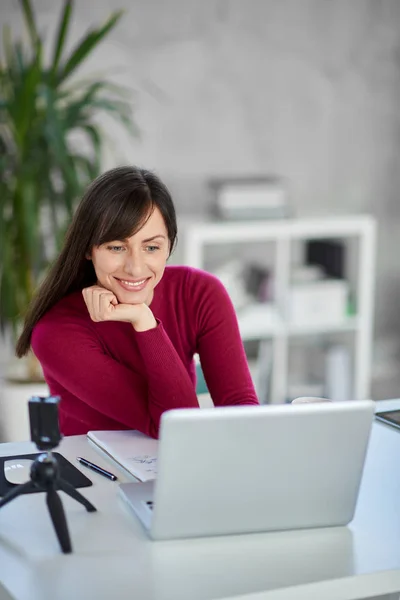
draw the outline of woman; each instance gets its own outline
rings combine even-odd
[[[175,243],[177,232],[175,211],[171,197],[165,185],[151,172],[133,167],[120,167],[107,172],[93,182],[82,199],[68,231],[63,249],[33,301],[16,348],[17,357],[25,356],[31,345],[42,366],[45,378],[52,394],[61,396],[60,411],[60,426],[64,435],[83,434],[90,430],[113,429],[136,429],[157,438],[161,414],[168,409],[198,406],[195,388],[194,353],[199,353],[205,378],[215,405],[258,404],[239,333],[234,309],[222,284],[210,274],[184,266],[165,266]]]

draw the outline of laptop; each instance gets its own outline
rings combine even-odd
[[[165,412],[161,419],[157,480],[120,484],[119,492],[138,517],[152,539],[159,540],[345,525],[353,519],[375,407],[373,400],[345,402],[227,407],[204,409],[177,409]]]

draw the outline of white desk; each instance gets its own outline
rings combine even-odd
[[[238,600],[321,600],[358,599],[397,592],[400,588],[400,432],[375,422],[373,430],[355,519],[349,527],[168,542],[150,542],[137,520],[117,495],[117,484],[82,468],[95,485],[80,491],[98,507],[98,513],[89,513],[79,504],[62,494],[74,550],[72,555],[62,555],[54,533],[43,494],[32,494],[15,500],[0,510],[0,580],[17,600],[67,600],[94,599],[205,600],[234,597]],[[84,436],[65,438],[58,450],[74,463],[76,456],[82,455],[116,472],[117,468],[88,444]],[[32,452],[36,449],[31,442],[0,444],[0,455]],[[400,400],[378,404],[379,408],[400,406]],[[120,482],[128,479],[120,474]]]

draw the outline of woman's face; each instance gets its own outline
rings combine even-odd
[[[168,235],[164,220],[159,210],[156,207],[143,227],[131,237],[125,240],[115,240],[93,248],[90,258],[91,258],[97,277],[97,283],[113,292],[121,304],[150,304],[153,298],[154,288],[162,278],[169,254],[169,242]]]

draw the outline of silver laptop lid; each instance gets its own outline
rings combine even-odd
[[[348,401],[350,402],[295,405],[225,407],[199,410],[193,409],[169,411],[162,416],[159,453],[158,477],[155,488],[155,506],[152,525],[152,536],[160,539],[164,538],[274,530],[347,524],[353,517],[374,411],[374,403],[370,401]]]

